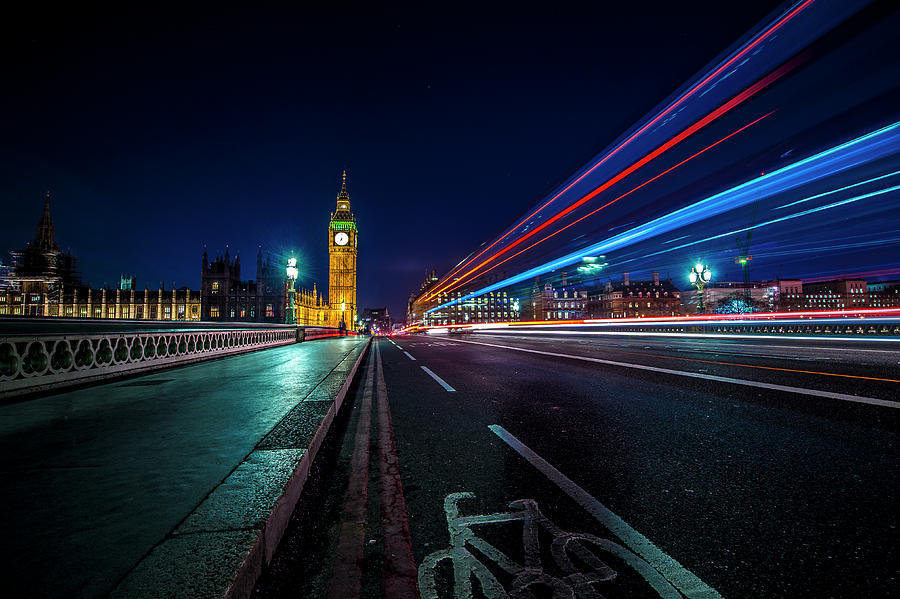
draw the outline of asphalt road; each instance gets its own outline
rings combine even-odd
[[[898,435],[900,356],[892,343],[781,340],[661,339],[612,337],[476,335],[399,337],[377,341],[392,421],[413,554],[422,596],[465,597],[467,580],[474,581],[475,596],[500,597],[517,590],[545,597],[575,587],[607,597],[895,597],[898,586]],[[361,384],[355,406],[333,443],[336,453],[321,473],[320,498],[300,506],[295,524],[256,596],[325,596],[342,518],[363,389]],[[378,517],[383,487],[375,457],[371,458],[362,596],[381,596],[380,578],[386,578],[384,540],[391,534]],[[285,573],[287,563],[300,564],[320,582],[315,587]],[[315,532],[304,540],[296,528],[313,517]],[[448,508],[464,518],[447,518]]]

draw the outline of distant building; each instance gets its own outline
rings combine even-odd
[[[476,297],[467,298],[470,292],[464,289],[456,289],[449,291],[430,292],[440,280],[434,269],[425,278],[418,292],[412,293],[408,302],[407,321],[409,326],[417,323],[425,326],[509,322],[520,321],[520,300],[506,291],[495,291]],[[495,280],[480,278],[466,286],[480,288]],[[454,304],[429,312],[428,311],[455,300]]]
[[[848,278],[804,283],[801,279],[779,279],[772,281],[754,281],[750,283],[721,281],[709,284],[704,290],[704,303],[707,313],[727,312],[729,303],[749,296],[749,304],[753,311],[785,312],[862,309],[872,307],[900,307],[900,292],[888,282],[884,284],[867,284],[865,280]],[[696,293],[687,294],[687,313],[695,313],[699,302]]]
[[[651,280],[632,281],[628,272],[624,272],[621,281],[607,283],[603,289],[590,303],[588,318],[624,318],[674,316],[682,314],[681,292],[670,279],[661,280],[658,272],[654,271]]]
[[[347,175],[345,170],[342,176],[342,185],[337,197],[336,208],[331,215],[328,228],[329,268],[329,279],[327,312],[325,320],[332,326],[337,326],[342,322],[347,329],[354,329],[358,314],[357,291],[357,265],[359,234],[357,223],[350,207],[350,201],[346,183]]]
[[[240,255],[232,259],[227,248],[225,254],[210,260],[205,250],[202,259],[201,284],[203,296],[203,320],[213,321],[265,322],[284,323],[289,307],[289,285],[284,264],[267,257],[263,260],[261,249],[257,257],[256,280],[241,280]],[[358,228],[351,210],[344,172],[335,210],[331,215],[328,228],[329,258],[329,299],[321,295],[314,284],[312,290],[295,290],[293,296],[296,324],[311,325],[338,327],[343,323],[348,330],[354,330],[357,312],[357,272]]]
[[[769,284],[770,293],[768,306],[770,311],[797,311],[803,309],[805,302],[802,280],[796,279],[777,279]]]
[[[549,281],[541,285],[539,278],[536,278],[531,293],[529,304],[529,317],[533,321],[579,320],[585,318],[588,301],[588,291],[580,288],[576,285],[570,285],[566,274],[564,272],[559,286],[555,286]]]
[[[412,325],[418,322],[423,323],[425,316],[425,312],[431,308],[438,305],[437,301],[430,298],[427,292],[438,283],[439,279],[435,268],[429,273],[427,273],[418,291],[411,292],[407,305],[407,324]]]
[[[869,301],[866,281],[862,279],[838,279],[834,280],[803,283],[803,293],[805,301],[804,310],[833,310],[860,309],[869,307]]]
[[[15,274],[13,267],[0,261],[0,293],[10,290],[9,291],[16,289],[15,284],[13,279]]]
[[[288,284],[284,266],[258,254],[256,280],[242,280],[239,255],[232,260],[227,249],[224,256],[210,261],[205,250],[202,259],[201,290],[194,290],[184,287],[177,289],[138,290],[136,277],[121,275],[117,289],[92,289],[82,283],[75,268],[76,262],[70,253],[61,251],[55,241],[55,232],[50,213],[50,197],[48,192],[34,239],[22,250],[11,252],[11,264],[0,268],[0,316],[38,316],[156,320],[267,322],[283,323],[288,309]],[[293,294],[297,324],[354,328],[357,314],[357,270],[358,228],[351,209],[344,172],[336,206],[328,224],[330,302],[318,292],[314,284],[312,290],[298,290]]]
[[[769,281],[757,281],[746,284],[741,281],[712,281],[703,289],[703,300],[704,308],[707,313],[735,313],[772,311],[778,298],[778,288]],[[685,314],[696,314],[699,309],[699,297],[695,289],[693,292],[686,292],[682,296],[685,301]]]
[[[0,286],[17,293],[6,297],[6,311],[1,305],[5,302],[0,302],[0,314],[17,314],[33,316],[47,315],[47,311],[44,304],[59,300],[62,287],[82,284],[76,269],[76,262],[70,253],[61,251],[55,239],[55,232],[50,212],[50,193],[47,191],[42,215],[38,223],[34,240],[27,243],[24,249],[11,251],[9,267],[6,271],[4,279]],[[21,302],[11,300],[20,297]]]
[[[867,291],[869,299],[869,304],[871,308],[891,308],[900,307],[900,280],[876,282],[867,284]]]
[[[55,240],[55,232],[50,213],[50,193],[45,198],[44,210],[38,224],[35,238],[22,250],[11,252],[12,262],[10,267],[0,270],[0,316],[41,316],[48,317],[196,321],[200,319],[200,292],[185,287],[165,291],[161,284],[159,289],[138,291],[136,279],[120,277],[119,289],[94,289],[82,283],[75,268],[76,262],[69,252],[61,252]]]
[[[368,332],[375,333],[387,333],[391,331],[393,323],[388,310],[385,306],[380,308],[367,308],[363,310],[360,323],[362,328]]]
[[[201,284],[203,309],[202,321],[253,322],[284,323],[287,303],[287,281],[284,270],[281,265],[274,265],[269,258],[263,261],[261,249],[257,255],[256,280],[241,280],[241,264],[239,255],[232,260],[227,247],[225,254],[210,261],[205,250],[202,257]]]

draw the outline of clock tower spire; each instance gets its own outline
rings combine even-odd
[[[355,219],[350,209],[350,200],[347,188],[347,172],[343,171],[341,188],[337,196],[336,210],[332,213],[329,224],[329,278],[328,301],[332,316],[330,324],[337,327],[342,321],[346,328],[352,330],[355,326],[356,317],[358,312],[357,299],[357,263],[358,231]]]

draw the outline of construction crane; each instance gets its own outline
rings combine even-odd
[[[750,261],[754,258],[750,251],[753,230],[756,222],[758,205],[758,201],[753,203],[753,209],[750,226],[748,227],[747,234],[745,239],[737,238],[736,243],[740,254],[734,258],[735,263],[740,264],[742,270],[745,302],[749,311],[752,311],[750,279]]]

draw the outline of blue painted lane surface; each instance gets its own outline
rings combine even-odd
[[[12,596],[102,596],[208,495],[277,423],[345,357],[362,349],[363,338],[340,338],[297,344],[165,371],[114,383],[0,407],[0,468],[2,472],[1,512],[7,537],[5,562],[17,576],[12,582]]]

